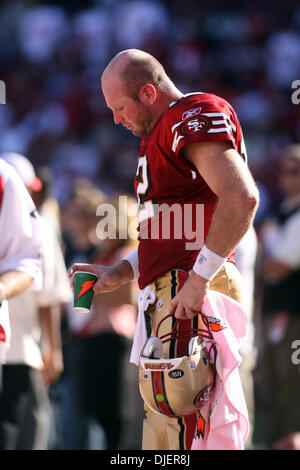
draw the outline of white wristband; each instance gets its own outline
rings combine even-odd
[[[227,260],[227,258],[224,258],[217,254],[212,251],[204,245],[203,246],[198,255],[194,265],[193,269],[197,274],[210,281],[217,273]]]
[[[134,281],[136,281],[139,277],[139,273],[138,254],[138,249],[136,248],[135,250],[130,253],[124,258],[121,260],[125,260],[129,262],[132,267],[134,274],[133,282]]]

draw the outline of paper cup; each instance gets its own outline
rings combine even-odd
[[[89,312],[90,310],[94,294],[94,290],[93,289],[94,285],[97,281],[98,277],[94,274],[90,272],[80,271],[76,271],[74,274],[74,302],[73,306],[74,310],[85,313]]]

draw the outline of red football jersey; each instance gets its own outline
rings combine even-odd
[[[138,285],[141,289],[166,272],[175,267],[188,271],[192,268],[198,253],[205,241],[208,233],[217,198],[201,176],[194,165],[186,159],[182,150],[188,144],[207,141],[228,141],[246,161],[246,153],[240,125],[235,112],[230,104],[216,95],[201,92],[188,94],[171,104],[148,135],[142,137],[135,183],[135,188],[139,206],[139,246],[138,251],[140,276]],[[233,262],[233,254],[229,259]]]

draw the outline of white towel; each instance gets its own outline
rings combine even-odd
[[[146,286],[140,293],[138,297],[138,314],[137,321],[131,354],[130,358],[130,362],[139,365],[139,361],[141,352],[143,347],[147,340],[147,334],[144,314],[148,308],[150,304],[154,303],[156,299],[155,291],[150,288],[150,286]]]

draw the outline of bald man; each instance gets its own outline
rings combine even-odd
[[[146,337],[157,335],[157,327],[160,321],[170,313],[174,314],[165,320],[158,334],[165,334],[170,332],[177,317],[176,331],[177,337],[163,345],[163,357],[179,357],[188,354],[188,344],[190,337],[195,335],[195,329],[202,327],[199,313],[208,289],[215,289],[242,303],[241,279],[234,263],[234,250],[252,223],[258,204],[258,192],[246,164],[246,151],[239,122],[231,105],[216,95],[201,92],[184,94],[179,91],[167,75],[162,65],[152,56],[140,50],[130,49],[118,53],[108,65],[102,74],[102,88],[107,106],[111,109],[115,123],[123,125],[136,136],[142,138],[135,181],[140,227],[139,248],[116,266],[109,267],[74,264],[68,273],[71,277],[76,270],[88,270],[96,273],[99,279],[94,288],[96,293],[112,290],[127,282],[138,279],[140,289],[145,290],[149,285],[157,300],[145,310]],[[144,422],[143,449],[170,449],[177,450],[190,449],[197,421],[197,413],[181,418],[175,417],[170,409],[166,416],[154,413],[146,407],[147,416]],[[166,223],[170,210],[161,211],[160,206],[164,204],[171,209],[175,202],[182,212],[174,216],[174,222],[167,237],[160,233],[151,237],[153,225],[159,224],[159,215]],[[138,363],[145,338],[142,330],[137,330],[131,357],[132,362]],[[190,218],[185,218],[186,205],[197,210]],[[175,231],[182,228],[180,237]],[[184,335],[186,330],[190,330],[190,335]]]

